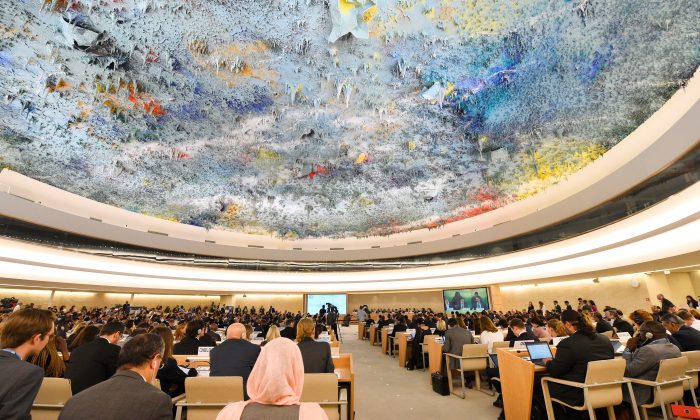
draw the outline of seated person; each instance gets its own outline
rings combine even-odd
[[[315,326],[312,318],[302,318],[297,325],[297,342],[303,359],[304,373],[333,373],[335,368],[332,360],[330,344],[326,342],[317,342],[314,340]]]
[[[686,310],[679,310],[676,314],[685,322],[686,326],[690,327],[699,331],[700,331],[700,320],[696,318],[690,311]]]
[[[227,339],[218,346],[212,349],[210,353],[210,376],[239,376],[243,377],[244,391],[244,398],[248,399],[247,389],[246,384],[251,371],[257,360],[261,352],[261,348],[243,338],[246,332],[245,325],[238,323],[234,323],[229,326],[227,330]]]
[[[277,326],[273,324],[269,326],[265,339],[265,340],[259,345],[264,346],[272,340],[281,337],[280,332]]]
[[[229,404],[217,415],[217,420],[249,420],[262,419],[277,420],[300,419],[328,419],[325,411],[316,403],[300,403],[300,398],[303,390],[304,374],[304,363],[300,349],[290,340],[277,339],[270,342],[265,348],[252,371],[249,378],[247,387],[250,397],[248,401]],[[308,319],[312,326],[314,321]]]
[[[422,353],[423,349],[421,345],[423,343],[425,335],[430,335],[430,330],[424,318],[420,317],[414,318],[413,322],[415,325],[416,332],[411,343],[412,353],[411,358],[406,362],[408,363],[407,370],[413,370],[417,368],[423,368],[423,360]]]
[[[527,331],[524,322],[519,318],[512,318],[509,323],[509,329],[512,334],[509,340],[509,347],[513,347],[516,341],[538,341],[535,335]]]
[[[122,348],[119,357],[119,369],[114,376],[72,397],[61,411],[59,420],[79,420],[87,417],[99,419],[125,418],[161,420],[172,419],[172,405],[171,398],[165,393],[151,385],[155,378],[163,357],[164,345],[163,340],[156,334],[141,334],[126,342]]]
[[[564,326],[562,322],[558,319],[550,319],[547,323],[547,331],[552,338],[557,337],[566,337],[569,335]]]
[[[215,346],[217,343],[222,341],[221,337],[217,332],[218,328],[218,324],[216,323],[210,323],[208,327],[208,330],[203,338],[203,340],[199,340],[202,342],[207,342],[204,340],[205,336],[209,341],[210,343],[214,343]]]
[[[549,334],[546,327],[546,322],[541,317],[536,316],[531,318],[530,322],[533,335],[540,341],[546,342],[550,342],[552,338]]]
[[[198,348],[204,346],[199,340],[204,334],[204,322],[196,320],[194,321],[188,322],[187,326],[185,330],[185,335],[180,342],[174,345],[174,354],[179,355],[198,355]]]
[[[185,392],[185,379],[189,376],[197,376],[197,369],[190,369],[187,374],[177,365],[177,361],[172,357],[173,347],[173,335],[171,331],[168,327],[156,327],[150,332],[161,337],[164,341],[163,362],[157,373],[156,377],[160,382],[161,390],[172,397],[175,397]]]
[[[488,348],[488,352],[491,353],[493,352],[493,342],[504,342],[504,336],[494,324],[492,320],[487,316],[482,316],[479,320],[480,330],[481,328],[481,334],[479,340],[480,344],[486,344]]]
[[[31,419],[31,413],[32,405],[42,383],[45,370],[24,361],[32,356],[40,353],[50,340],[55,330],[54,324],[55,316],[51,311],[31,308],[26,308],[14,312],[2,321],[0,325],[0,370],[3,378],[0,384],[0,419]]]
[[[55,334],[43,349],[37,354],[28,359],[29,362],[40,367],[44,370],[44,376],[46,377],[63,378],[66,367],[64,362],[60,356],[57,347],[57,337]]]
[[[81,345],[72,351],[70,362],[64,376],[71,380],[71,386],[73,395],[110,378],[117,371],[120,348],[117,344],[126,327],[121,322],[113,321],[104,325],[100,331],[98,338],[91,342]]]
[[[592,314],[592,316],[596,322],[595,326],[595,330],[596,332],[601,334],[608,331],[612,331],[613,329],[612,325],[606,320],[603,318],[602,314],[601,314],[597,312]]]
[[[622,355],[626,362],[625,377],[647,380],[655,380],[658,372],[660,360],[681,357],[681,352],[676,346],[669,342],[665,328],[660,323],[653,321],[646,321],[640,326],[639,335],[631,338],[626,344],[626,348]],[[632,384],[637,406],[651,402],[653,398],[652,388],[642,385]],[[623,386],[624,400],[628,405],[632,403],[626,387]]]
[[[630,336],[634,336],[634,328],[630,323],[625,320],[621,318],[621,312],[616,309],[612,308],[607,311],[608,317],[612,322],[612,326],[615,332],[624,332],[630,334]]]
[[[686,325],[684,321],[677,315],[670,313],[662,316],[661,320],[663,327],[671,333],[672,338],[676,340],[680,347],[680,350],[684,352],[689,351],[700,350],[700,331],[694,329]]]
[[[461,356],[463,349],[463,345],[468,344],[474,344],[473,336],[469,330],[459,327],[455,318],[450,318],[448,321],[448,329],[445,333],[445,340],[442,348],[442,352]],[[460,368],[460,361],[449,357],[449,368],[454,371],[459,370]]]
[[[570,334],[569,338],[560,342],[554,358],[546,362],[547,371],[553,377],[571,381],[584,382],[586,377],[588,362],[593,361],[610,359],[614,357],[613,347],[610,341],[606,336],[596,333],[593,328],[579,312],[572,310],[564,310],[561,315],[561,320],[565,328]],[[581,389],[558,384],[550,383],[549,388],[551,396],[572,405],[581,405],[583,401],[583,390]],[[554,404],[556,418],[566,418],[564,407],[558,404]],[[540,395],[536,395],[540,403],[540,407],[545,407]],[[560,414],[556,415],[558,410]]]
[[[280,336],[291,340],[295,340],[296,338],[296,329],[294,326],[294,322],[293,318],[289,317],[285,322],[285,328],[280,332]]]
[[[406,316],[399,315],[396,323],[390,335],[392,337],[395,339],[397,333],[404,333],[407,329],[407,320]],[[391,344],[397,342],[394,340],[389,340],[390,348],[390,354],[393,355],[394,353],[394,345]]]

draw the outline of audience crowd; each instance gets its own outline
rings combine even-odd
[[[197,370],[177,362],[175,355],[196,355],[202,346],[210,348],[210,376],[242,376],[244,383],[244,403],[230,405],[219,414],[222,419],[273,418],[326,418],[319,405],[299,404],[304,373],[333,373],[334,367],[329,343],[316,340],[324,330],[334,336],[337,315],[322,311],[316,315],[278,311],[273,308],[224,307],[213,304],[206,307],[133,307],[128,304],[99,308],[54,307],[39,310],[31,303],[22,308],[16,299],[3,299],[0,321],[0,368],[6,380],[0,382],[0,419],[27,418],[43,377],[62,377],[70,379],[73,396],[61,412],[61,419],[82,418],[87,411],[94,417],[121,419],[127,406],[130,418],[173,418],[171,398],[183,393],[185,378],[197,375]],[[697,301],[688,295],[685,309],[681,309],[659,294],[659,305],[626,314],[611,306],[600,308],[591,300],[579,299],[575,303],[553,301],[549,307],[541,301],[522,310],[440,313],[428,308],[371,309],[364,305],[346,316],[343,322],[348,325],[352,314],[360,323],[394,326],[390,336],[409,330],[415,331],[412,355],[405,367],[410,370],[423,367],[420,344],[428,333],[444,336],[443,352],[461,355],[463,345],[474,343],[475,336],[492,351],[495,342],[541,341],[552,342],[561,337],[554,358],[545,361],[549,375],[572,381],[584,382],[588,362],[614,358],[614,350],[610,338],[622,332],[631,335],[622,354],[627,365],[625,377],[654,379],[661,360],[678,357],[685,351],[700,350],[700,318]],[[553,384],[550,388],[552,396],[573,405],[582,404],[583,394],[580,389]],[[533,418],[546,418],[541,388],[537,385],[533,402]],[[637,405],[648,402],[653,397],[647,387],[634,387]],[[621,419],[630,415],[631,396],[625,394],[625,403],[616,409]],[[555,405],[557,418],[576,418],[562,406]],[[486,373],[492,380],[500,375],[497,366],[491,366]],[[161,392],[149,384],[155,379],[160,380]],[[263,340],[259,345],[252,343],[253,334]],[[459,368],[452,360],[446,367],[455,370]],[[503,407],[501,395],[493,404]],[[498,381],[489,382],[499,393]],[[275,411],[267,405],[286,407]]]

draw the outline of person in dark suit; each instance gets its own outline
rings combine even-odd
[[[565,328],[570,334],[569,338],[561,341],[557,347],[556,356],[552,359],[546,362],[547,371],[552,377],[577,382],[584,382],[587,372],[588,361],[612,359],[614,355],[613,347],[609,339],[605,336],[595,332],[592,325],[587,323],[582,314],[572,310],[564,310],[561,316],[561,320]],[[582,389],[551,383],[549,387],[551,396],[572,405],[581,405],[583,401],[583,393]],[[560,412],[561,418],[569,418],[562,412],[563,406],[555,404],[556,411]],[[540,400],[540,407],[544,407],[543,400]],[[560,418],[558,414],[554,417]]]
[[[509,330],[513,333],[509,337],[505,337],[509,340],[509,347],[513,347],[516,341],[530,341],[528,340],[538,341],[537,337],[532,333],[528,331],[522,319],[518,318],[512,318],[509,323]]]
[[[684,352],[689,351],[700,350],[700,331],[699,331],[687,326],[681,318],[674,314],[666,314],[661,317],[661,321],[663,325],[671,334],[680,346],[680,350]]]
[[[657,296],[657,300],[662,303],[661,304],[660,315],[663,315],[671,312],[672,309],[675,309],[675,306],[669,299],[665,298],[663,294],[658,294]]]
[[[242,338],[245,333],[245,325],[238,323],[234,323],[229,326],[227,330],[227,339],[218,346],[211,350],[210,355],[210,376],[239,376],[243,377],[244,391],[244,398],[249,399],[246,386],[249,375],[256,362],[261,351],[260,347]]]
[[[173,335],[171,331],[168,327],[156,327],[150,333],[160,336],[164,343],[163,361],[160,368],[157,373],[156,377],[160,382],[161,390],[172,397],[179,396],[185,392],[185,379],[190,376],[197,376],[197,369],[189,369],[187,374],[179,367],[176,360],[172,357],[173,345]]]
[[[199,339],[204,335],[204,322],[197,320],[188,322],[185,332],[185,335],[182,340],[174,345],[174,354],[179,355],[197,355],[199,347],[203,346]]]
[[[314,337],[315,327],[312,318],[302,318],[297,325],[297,340],[304,364],[304,373],[333,373],[335,368],[332,359],[330,345],[325,342],[315,342]]]
[[[621,318],[621,315],[616,308],[610,308],[607,312],[609,318],[613,321],[612,326],[615,332],[624,332],[630,334],[631,337],[635,334],[633,326],[625,320]]]
[[[595,331],[600,334],[601,334],[607,331],[612,331],[613,329],[612,325],[606,320],[603,317],[600,313],[596,312],[597,313],[593,313],[593,317],[596,321]]]
[[[44,375],[44,369],[24,361],[30,357],[36,355],[46,346],[54,333],[54,323],[55,317],[51,311],[31,308],[25,308],[12,313],[0,326],[0,370],[3,378],[0,382],[0,418],[11,420],[31,420],[31,407],[41,385]]]
[[[100,331],[100,336],[91,342],[81,345],[72,352],[69,365],[65,373],[66,378],[70,379],[72,391],[74,395],[86,389],[110,378],[117,370],[120,347],[116,344],[120,339],[126,327],[120,322],[113,321],[104,325]]]
[[[390,336],[395,338],[397,333],[402,333],[406,331],[407,329],[407,320],[406,316],[402,315],[398,315],[398,320],[394,327]],[[394,347],[395,346],[391,345],[392,341],[391,340],[389,341],[390,345],[390,353],[393,357]]]
[[[296,330],[294,327],[294,322],[292,318],[288,318],[285,323],[285,327],[284,329],[280,331],[280,336],[286,338],[287,338],[293,341],[296,339]]]
[[[141,334],[126,342],[119,355],[119,369],[116,374],[109,379],[83,391],[72,397],[66,404],[59,416],[59,420],[81,420],[89,417],[102,420],[115,420],[128,418],[146,420],[172,420],[172,403],[170,397],[165,393],[151,385],[162,362],[164,343],[160,336],[153,334]]]

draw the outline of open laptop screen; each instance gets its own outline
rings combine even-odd
[[[548,343],[527,343],[526,346],[531,360],[540,360],[553,357]]]

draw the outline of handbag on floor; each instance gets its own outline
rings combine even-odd
[[[449,389],[448,380],[447,376],[441,373],[437,372],[431,375],[431,379],[433,391],[443,396],[449,396]]]

